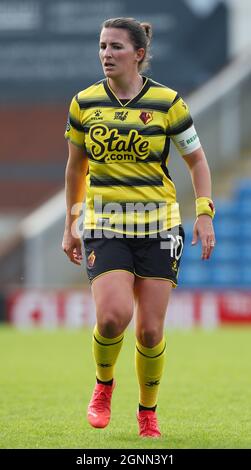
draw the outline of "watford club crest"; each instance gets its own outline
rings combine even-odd
[[[146,111],[142,111],[139,116],[142,121],[145,125],[149,123],[149,122],[153,120],[153,112]]]
[[[93,250],[88,257],[87,264],[88,267],[91,268],[93,267],[95,262],[96,256],[94,250]]]

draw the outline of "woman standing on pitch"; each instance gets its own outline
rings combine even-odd
[[[81,240],[71,231],[79,214],[72,214],[72,207],[86,199],[84,243],[88,272],[96,307],[97,320],[93,337],[93,351],[96,364],[96,384],[88,409],[88,421],[93,427],[104,428],[109,424],[111,397],[115,386],[114,367],[123,343],[124,332],[135,312],[136,338],[136,370],[139,386],[139,404],[137,415],[140,436],[157,437],[161,436],[156,414],[157,399],[161,377],[163,372],[166,344],[164,336],[164,321],[171,291],[177,284],[177,278],[184,237],[174,185],[167,170],[170,139],[176,144],[190,171],[196,198],[196,218],[194,229],[193,245],[200,238],[202,245],[202,259],[209,259],[215,242],[212,220],[215,208],[211,199],[211,183],[208,165],[187,106],[175,91],[140,74],[148,66],[151,26],[129,18],[117,18],[104,21],[100,37],[100,56],[105,78],[77,94],[72,101],[65,135],[69,145],[69,157],[66,169],[66,193],[67,209],[65,229],[62,246],[69,259],[77,265],[81,265]]]

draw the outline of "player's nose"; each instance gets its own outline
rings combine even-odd
[[[105,58],[111,58],[112,56],[112,51],[110,47],[108,45],[104,51],[103,56]]]

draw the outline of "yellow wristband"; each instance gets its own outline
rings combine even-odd
[[[215,210],[213,201],[210,198],[206,197],[200,197],[196,199],[196,216],[202,215],[204,214],[208,215],[213,218],[215,214]]]

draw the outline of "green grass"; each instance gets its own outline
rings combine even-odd
[[[92,429],[87,423],[85,418],[87,405],[93,388],[95,373],[91,350],[91,330],[62,330],[50,331],[40,330],[20,331],[7,327],[0,327],[0,448],[76,448],[80,449],[99,448],[150,448],[251,448],[251,328],[219,329],[211,332],[196,330],[189,332],[167,332],[168,345],[166,366],[159,397],[158,415],[163,437],[158,440],[140,439],[137,435],[137,425],[135,415],[138,398],[137,384],[134,369],[134,339],[132,330],[127,332],[116,370],[117,386],[114,393],[111,422],[107,429],[101,430]]]

